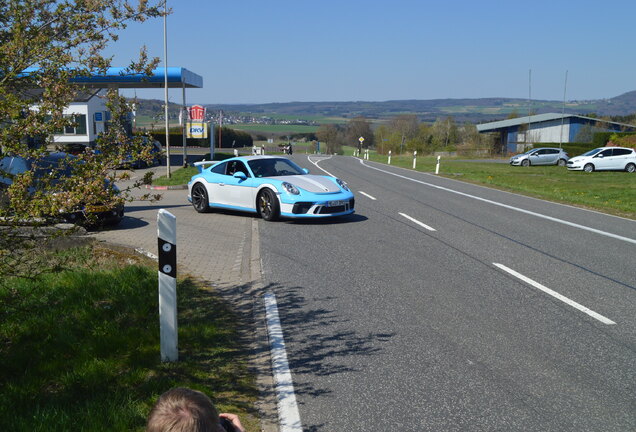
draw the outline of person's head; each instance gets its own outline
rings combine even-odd
[[[186,388],[174,388],[161,395],[149,414],[146,431],[151,432],[220,432],[224,430],[219,423],[219,414],[208,396],[201,392]]]

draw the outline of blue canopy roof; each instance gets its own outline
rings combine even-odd
[[[89,87],[98,88],[164,88],[164,68],[157,68],[152,71],[152,75],[148,76],[144,74],[131,74],[126,72],[126,68],[118,67],[112,67],[107,70],[106,74],[95,74],[89,77],[82,76],[74,78],[70,81]],[[203,80],[201,76],[190,71],[184,68],[176,67],[168,67],[167,72],[168,88],[202,88],[203,84]]]

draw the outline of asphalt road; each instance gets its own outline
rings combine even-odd
[[[356,214],[336,221],[258,223],[265,287],[276,295],[303,428],[308,431],[636,431],[636,222],[423,174],[341,156],[322,160],[318,166],[347,181],[356,195]],[[322,173],[305,155],[293,155],[296,162],[316,173]]]

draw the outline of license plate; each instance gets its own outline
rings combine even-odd
[[[334,201],[329,201],[327,204],[328,207],[330,207],[345,206],[349,202],[345,200],[336,200]]]

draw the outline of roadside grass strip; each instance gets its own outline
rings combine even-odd
[[[523,281],[530,285],[578,310],[607,325],[615,325],[615,322],[592,310],[568,298],[521,274],[509,268],[502,264],[497,263],[493,263],[494,266]]]
[[[27,279],[5,277],[0,282],[0,430],[83,430],[144,431],[148,413],[159,395],[173,387],[184,386],[203,391],[211,397],[220,411],[237,413],[249,431],[261,430],[255,405],[258,395],[254,378],[248,371],[248,348],[242,345],[239,328],[240,319],[201,281],[186,277],[178,279],[179,340],[180,362],[164,363],[160,361],[157,277],[156,264],[145,257],[99,246],[63,251],[66,270]]]

